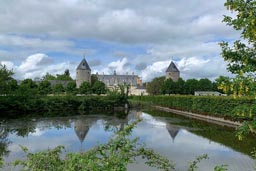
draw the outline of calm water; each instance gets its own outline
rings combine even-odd
[[[0,153],[4,158],[5,162],[7,163],[25,156],[21,149],[20,145],[28,147],[33,152],[44,149],[53,148],[59,145],[64,145],[67,151],[72,151],[77,152],[89,149],[98,143],[105,143],[114,134],[104,129],[106,125],[112,125],[120,128],[139,117],[143,119],[134,130],[132,136],[139,137],[141,142],[145,142],[147,146],[152,148],[157,152],[167,157],[175,162],[177,170],[186,170],[189,161],[193,161],[197,156],[207,153],[211,159],[202,161],[199,165],[199,171],[207,171],[213,170],[214,166],[218,165],[227,164],[230,171],[252,171],[255,163],[248,155],[252,149],[249,147],[256,146],[255,137],[248,138],[242,142],[238,142],[235,137],[233,129],[197,121],[163,112],[150,111],[146,112],[132,111],[126,119],[118,119],[114,117],[101,115],[79,116],[56,118],[47,118],[23,120],[14,120],[2,121],[0,129],[1,133],[0,140]],[[138,158],[137,163],[129,165],[128,169],[132,171],[155,170],[144,165],[142,160]],[[8,166],[4,170],[15,170]]]

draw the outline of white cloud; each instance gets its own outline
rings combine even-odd
[[[145,81],[149,81],[155,77],[161,76],[162,74],[162,77],[165,73],[165,69],[166,70],[170,62],[171,61],[158,61],[160,62],[156,62],[151,65],[147,66],[143,71],[142,69],[141,75],[143,80]]]
[[[91,68],[97,72],[113,73],[113,69],[120,73],[133,72],[134,70],[130,64],[137,66],[143,63],[142,72],[137,74],[142,75],[144,80],[149,80],[156,76],[164,75],[165,68],[168,64],[162,63],[173,58],[178,64],[185,61],[191,65],[186,65],[186,69],[183,74],[184,78],[208,76],[212,78],[217,74],[227,74],[225,68],[225,63],[218,57],[221,51],[218,42],[225,40],[233,40],[239,38],[239,33],[221,22],[224,14],[230,15],[225,8],[222,0],[209,1],[201,0],[195,0],[191,1],[183,0],[178,1],[170,0],[163,0],[159,1],[151,0],[142,0],[138,2],[119,0],[98,0],[88,1],[76,0],[52,1],[48,0],[44,1],[35,0],[17,1],[0,1],[0,19],[1,23],[0,32],[0,61],[8,61],[14,64],[13,66],[18,73],[17,77],[22,78],[40,76],[45,72],[49,72],[53,74],[61,72],[66,68],[72,69],[71,73],[74,76],[76,65],[78,62],[75,56],[81,56],[87,49],[93,51],[91,62],[96,61],[95,67],[99,64],[97,56],[103,56],[110,51],[115,52],[123,52],[127,57],[104,66],[110,59],[101,58],[103,68]],[[43,61],[50,58],[40,56],[30,59],[24,57],[40,52],[47,54],[55,54],[60,55],[64,54],[62,58],[64,62],[57,64]],[[87,40],[95,40],[102,43],[101,45],[94,43],[87,42]],[[114,46],[108,49],[103,46],[110,42]],[[197,63],[193,65],[191,57],[195,57]],[[126,44],[133,47],[130,51],[126,49]],[[222,70],[217,70],[214,65],[220,65]],[[212,71],[205,71],[205,68],[212,69]],[[47,64],[44,68],[41,64]],[[137,47],[143,50],[136,50]],[[199,68],[203,71],[199,73]],[[21,65],[17,64],[23,61]]]
[[[104,73],[105,74],[113,74],[115,70],[117,74],[124,74],[129,73],[130,75],[133,71],[127,58],[126,57],[121,59],[120,59],[116,61],[111,62],[106,66],[108,67],[103,67],[102,69],[96,70],[98,69],[93,70],[93,73],[97,73],[98,72],[100,74]]]
[[[0,61],[1,65],[5,65],[8,70],[10,70],[14,68],[14,64],[12,62],[8,61],[1,61],[1,63]]]
[[[13,69],[15,74],[14,76],[16,79],[20,79],[31,78],[40,77],[44,76],[47,72],[53,75],[64,73],[65,70],[68,69],[70,70],[70,73],[73,78],[75,78],[75,69],[77,65],[77,63],[72,63],[68,61],[60,63],[55,64],[52,58],[51,58],[45,54],[41,53],[37,53],[29,56],[19,65],[14,65],[12,62],[8,61],[4,61],[0,63],[5,64],[6,64],[8,68],[9,69]]]
[[[203,78],[208,78],[212,80],[221,75],[227,75],[231,76],[231,74],[227,72],[226,68],[226,64],[221,57],[217,57],[205,59],[200,57],[190,57],[188,58],[183,58],[175,62],[177,67],[179,68],[181,75],[181,76],[184,80],[194,78],[198,79]],[[165,72],[167,68],[170,63],[170,61],[160,61],[152,64],[146,67],[141,73],[142,79],[145,81],[149,81],[153,79],[154,77],[165,76]]]

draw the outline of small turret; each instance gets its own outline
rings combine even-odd
[[[85,57],[80,63],[77,68],[76,71],[76,85],[78,89],[82,83],[86,81],[90,83],[91,83],[91,70],[86,60],[85,61]]]
[[[170,79],[171,78],[174,82],[178,81],[178,80],[180,77],[180,73],[178,69],[174,63],[172,62],[171,62],[166,71],[166,79]]]

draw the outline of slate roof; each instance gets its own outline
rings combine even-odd
[[[137,86],[137,79],[138,79],[140,78],[136,75],[97,75],[98,79],[103,82],[108,86],[123,85],[126,83],[127,84],[129,84],[133,86]]]
[[[78,70],[87,70],[91,71],[91,70],[86,60],[85,61],[85,57],[78,66],[77,69]]]
[[[178,68],[176,66],[173,62],[171,62],[166,71],[167,72],[179,72]]]

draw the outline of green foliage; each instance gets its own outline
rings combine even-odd
[[[52,80],[56,80],[56,77],[52,75],[47,72],[45,76],[43,76],[42,80],[48,80],[46,81]]]
[[[67,85],[65,89],[68,94],[73,94],[73,95],[77,93],[76,82],[74,81],[70,81]]]
[[[147,84],[147,91],[148,93],[153,95],[168,94],[194,94],[195,91],[215,91],[217,90],[216,85],[216,83],[212,82],[208,79],[207,78],[201,79],[199,81],[195,79],[189,79],[185,81],[181,78],[177,79],[179,80],[175,82],[171,79],[169,79],[165,80],[165,77],[157,77]]]
[[[195,93],[193,92],[198,90],[198,80],[194,79],[189,79],[188,80],[187,79],[185,83],[184,87],[185,85],[185,90],[186,94],[193,94]]]
[[[206,154],[199,156],[196,158],[197,159],[191,162],[189,162],[189,166],[188,171],[197,171],[195,170],[199,167],[197,166],[198,164],[199,163],[203,160],[205,159],[209,159],[208,155]]]
[[[91,86],[89,82],[85,81],[80,85],[79,89],[79,93],[84,94],[91,94]]]
[[[0,94],[4,94],[8,93],[8,82],[12,80],[13,80],[12,75],[14,74],[12,70],[8,70],[5,65],[1,65],[0,63]]]
[[[214,171],[227,171],[228,170],[227,167],[229,166],[225,165],[220,165],[222,166],[216,166],[214,167]]]
[[[53,93],[58,93],[56,94],[60,93],[63,93],[65,90],[62,84],[60,83],[58,83],[52,87]]]
[[[148,93],[154,95],[159,95],[161,92],[161,87],[162,87],[164,83],[165,77],[156,77],[158,78],[154,78],[151,82],[149,82],[146,87]]]
[[[8,88],[8,93],[10,94],[15,92],[18,88],[18,84],[16,80],[14,79],[10,79],[12,80],[9,80],[7,84]]]
[[[173,170],[174,168],[173,164],[167,159],[157,154],[151,149],[145,148],[145,146],[140,144],[137,138],[131,140],[129,137],[133,129],[139,121],[133,123],[126,126],[124,130],[116,132],[116,135],[105,144],[99,145],[85,152],[81,153],[70,153],[66,154],[64,158],[60,157],[63,149],[62,145],[54,149],[41,152],[33,153],[29,153],[27,148],[22,147],[24,152],[26,153],[26,159],[22,161],[15,161],[14,164],[15,166],[19,165],[23,166],[24,171],[77,171],[77,170],[84,171],[111,171],[109,170],[118,171],[126,171],[129,163],[135,162],[136,157],[140,156],[145,159],[147,159],[145,163],[151,167],[154,167],[166,171]]]
[[[68,69],[66,69],[63,74],[56,74],[56,76],[52,75],[48,73],[47,72],[45,76],[43,76],[42,80],[49,80],[47,81],[52,80],[57,80],[68,81],[72,81],[73,79],[71,77]]]
[[[50,82],[46,80],[44,80],[40,82],[38,86],[38,88],[39,94],[43,95],[47,95],[47,94],[51,93],[52,90]]]
[[[200,79],[198,82],[198,90],[203,91],[208,91],[212,90],[213,86],[211,81],[209,79],[205,78],[204,79]]]
[[[38,87],[36,83],[31,79],[26,79],[22,81],[19,87],[18,94],[30,95],[34,95],[38,93],[38,89],[37,89]]]
[[[99,81],[97,76],[94,74],[92,74],[91,77],[91,82],[92,86],[96,81]]]
[[[220,43],[222,50],[222,55],[225,60],[229,62],[228,68],[231,72],[236,74],[247,73],[256,71],[256,57],[255,59],[256,53],[256,26],[255,22],[256,22],[255,16],[256,10],[256,2],[251,0],[246,1],[242,0],[228,0],[224,3],[228,10],[236,12],[236,17],[233,18],[229,16],[224,16],[223,22],[232,27],[236,30],[242,31],[241,36],[243,39],[248,40],[249,44],[243,43],[239,40],[234,42],[233,48],[230,48],[228,43],[224,42]]]
[[[62,116],[75,114],[79,113],[86,114],[93,112],[110,111],[113,115],[115,107],[123,107],[128,102],[125,96],[120,94],[104,96],[40,96],[36,95],[30,96],[25,95],[5,96],[0,96],[0,111],[1,117],[18,117],[24,115],[35,115],[46,116],[53,115]]]
[[[253,98],[243,98],[235,99],[231,97],[215,96],[134,96],[130,98],[133,100],[147,102],[152,104],[179,110],[187,111],[191,111],[197,113],[205,115],[212,115],[227,118],[234,120],[252,120],[255,116],[255,110],[256,103]],[[251,111],[247,114],[243,114],[244,109]]]
[[[92,88],[90,89],[92,89],[92,93],[94,94],[98,94],[98,95],[102,94],[106,94],[107,90],[105,84],[103,82],[96,80],[98,81],[96,81],[92,84]]]
[[[165,80],[161,88],[161,94],[170,94],[168,95],[173,94],[174,94],[174,90],[175,84],[173,80],[172,79],[169,79]]]

